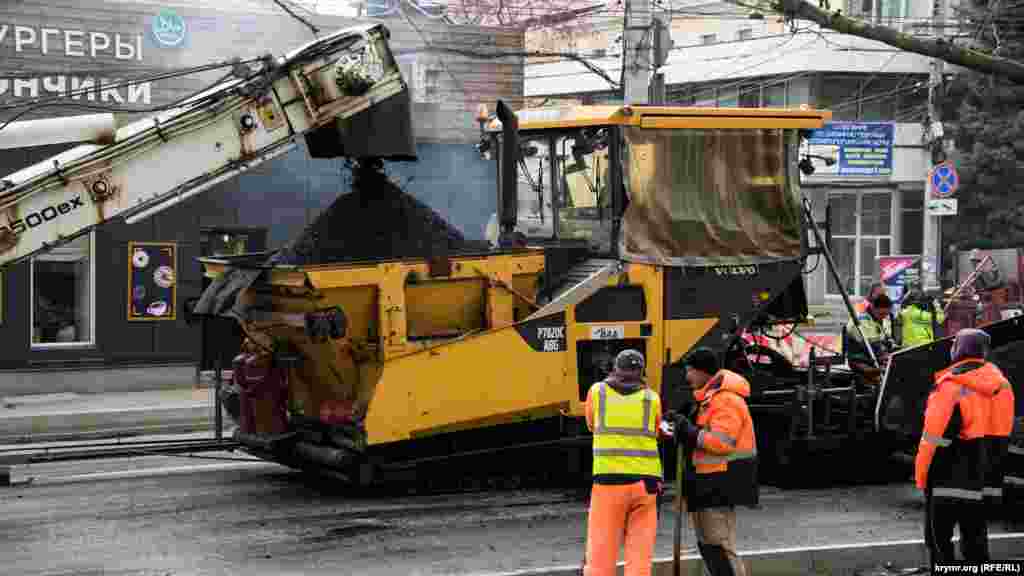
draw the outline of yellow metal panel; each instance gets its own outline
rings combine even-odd
[[[272,285],[298,287],[302,287],[306,285],[306,276],[303,272],[297,271],[293,271],[273,270],[270,275],[270,284]]]
[[[669,364],[677,362],[684,357],[699,340],[718,323],[718,318],[701,318],[703,319],[665,320],[666,347],[670,351]]]
[[[501,330],[485,333],[426,351],[396,358],[386,363],[369,408],[366,424],[371,444],[404,440],[428,431],[486,419],[514,418],[524,412],[567,402],[577,395],[576,387],[565,385],[564,371],[565,353],[533,351],[517,332],[514,325]]]
[[[514,275],[535,273],[543,270],[544,264],[543,252],[538,250],[521,254],[452,259],[452,275],[444,278],[430,279],[428,263],[421,260],[414,260],[382,264],[342,265],[309,267],[303,269],[311,284],[318,289],[322,288],[381,284],[385,276],[391,274],[401,274],[403,278],[413,271],[425,280],[454,280],[476,278],[480,276],[479,270],[486,274],[493,269],[510,269]]]
[[[520,130],[535,130],[604,125],[642,125],[646,127],[683,128],[735,127],[756,128],[819,128],[832,117],[831,111],[808,109],[762,108],[712,108],[690,107],[620,106],[576,106],[550,109],[525,109],[517,112]],[[659,117],[659,121],[669,117],[690,120],[684,124],[668,126],[646,126],[652,116]],[[711,120],[719,118],[719,123]]]
[[[406,286],[406,297],[408,332],[410,338],[433,336],[441,336],[482,329],[483,325],[484,287],[485,279],[475,280],[434,281]]]
[[[644,117],[641,122],[641,127],[647,129],[813,129],[823,127],[823,122],[820,118],[812,117],[801,118],[797,117],[735,117],[719,115],[713,116]]]
[[[803,117],[812,117],[824,121],[830,120],[832,116],[832,111],[807,108],[756,108],[734,107],[675,107],[637,106],[632,108],[635,115],[646,116],[687,116],[710,117],[720,116],[743,117],[805,118]]]

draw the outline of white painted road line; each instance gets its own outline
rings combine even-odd
[[[748,566],[753,566],[757,574],[774,574],[782,567],[782,573],[793,568],[810,569],[812,564],[832,574],[839,574],[854,570],[853,563],[865,564],[885,562],[893,554],[906,558],[916,558],[919,551],[923,553],[924,540],[893,540],[824,546],[796,547],[748,551],[739,551],[741,557]],[[465,576],[562,576],[579,575],[581,564],[569,565],[500,572],[479,572]],[[1000,543],[1009,550],[1024,550],[1024,533],[999,533],[989,535],[990,548],[999,549]],[[681,556],[683,574],[699,573],[700,555],[691,548]],[[654,575],[670,573],[673,562],[672,557],[654,558]],[[1006,559],[1002,555],[993,550],[993,558]],[[954,542],[959,542],[959,536],[954,536]],[[621,573],[623,562],[618,564]],[[799,571],[796,573],[818,573]]]
[[[30,485],[49,485],[147,478],[155,478],[176,475],[196,474],[206,472],[218,472],[238,470],[269,470],[290,471],[289,468],[270,462],[255,459],[251,462],[229,462],[217,464],[195,465],[141,469],[50,477],[33,477],[30,469],[22,471],[25,478],[33,478]]]

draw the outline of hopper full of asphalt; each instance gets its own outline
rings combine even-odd
[[[388,177],[378,163],[356,164],[352,171],[350,191],[342,195],[299,235],[265,261],[252,261],[232,267],[210,285],[194,309],[197,314],[220,315],[242,318],[245,312],[235,306],[237,294],[255,282],[265,268],[279,265],[302,266],[384,260],[426,258],[444,253],[477,252],[488,249],[486,243],[466,239],[460,231],[446,222],[437,212],[402,189]]]

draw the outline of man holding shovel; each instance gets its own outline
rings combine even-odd
[[[685,457],[685,471],[677,477],[679,498],[684,498],[707,572],[712,576],[746,576],[746,570],[736,552],[736,506],[757,507],[759,496],[755,435],[753,424],[746,401],[750,394],[750,385],[741,375],[720,368],[717,356],[709,348],[697,348],[684,361],[687,385],[694,391],[695,413],[692,419],[685,414],[677,415],[674,428],[674,437]],[[681,515],[677,520],[677,534],[684,506],[681,500],[676,506]]]

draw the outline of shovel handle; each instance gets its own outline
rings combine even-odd
[[[673,576],[681,576],[681,548],[682,532],[683,510],[683,495],[685,449],[683,445],[677,445],[676,456],[676,509],[674,531],[673,566]]]

